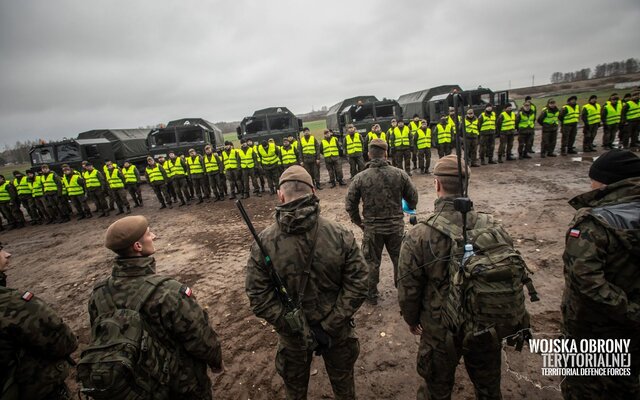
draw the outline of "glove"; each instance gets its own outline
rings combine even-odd
[[[317,345],[315,349],[315,356],[322,356],[326,354],[332,346],[332,342],[331,338],[319,323],[310,327],[314,336]]]

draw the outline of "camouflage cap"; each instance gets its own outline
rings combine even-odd
[[[123,250],[134,244],[137,241],[145,234],[149,225],[146,217],[139,215],[135,216],[129,216],[122,218],[111,224],[107,230],[105,238],[105,247],[113,251]]]
[[[279,182],[279,186],[286,182],[291,181],[295,181],[300,182],[306,184],[312,188],[314,188],[312,178],[308,172],[302,166],[296,165],[292,165],[284,171],[280,177]]]
[[[432,173],[436,176],[453,176],[451,177],[465,176],[466,172],[465,163],[464,159],[461,160],[462,174],[459,173],[458,164],[458,159],[456,155],[452,154],[441,158],[437,161]]]
[[[384,140],[377,138],[370,141],[368,146],[369,148],[373,147],[377,147],[386,151],[388,149],[388,145],[387,144]]]

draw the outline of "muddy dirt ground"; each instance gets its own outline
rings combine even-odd
[[[215,398],[222,399],[263,399],[284,398],[282,381],[275,371],[273,360],[277,338],[271,327],[251,314],[244,290],[244,267],[252,240],[232,201],[194,205],[160,211],[150,188],[144,186],[145,207],[134,212],[146,215],[158,237],[156,241],[158,273],[170,275],[191,286],[200,303],[208,309],[211,321],[222,341],[225,370],[223,374],[213,376]],[[491,212],[505,224],[534,274],[533,279],[542,300],[536,303],[528,303],[534,330],[542,336],[557,335],[559,331],[561,298],[563,283],[561,254],[563,250],[564,234],[574,213],[567,202],[571,197],[589,189],[587,174],[591,160],[575,161],[570,157],[540,159],[538,154],[531,159],[473,168],[470,194],[477,210]],[[9,273],[9,286],[34,292],[51,304],[79,336],[80,348],[72,355],[76,360],[90,338],[86,306],[93,284],[109,275],[112,254],[103,247],[103,233],[116,216],[51,226],[36,226],[0,234],[0,238],[13,255]],[[355,368],[358,397],[365,399],[413,399],[420,380],[415,369],[418,338],[412,335],[400,316],[390,260],[385,251],[382,268],[380,304],[376,306],[364,304],[355,316],[361,345],[361,353]],[[538,389],[535,385],[559,385],[559,379],[541,379],[542,360],[525,349],[522,353],[506,352],[502,376],[502,388],[505,399],[560,399],[560,393],[552,388]],[[344,209],[345,187],[330,189],[326,186],[319,194],[323,214],[349,226],[360,241],[361,231],[351,223]],[[267,195],[261,198],[251,198],[244,203],[259,230],[272,223],[276,197]],[[420,195],[418,212],[422,218],[432,211],[435,198],[432,176],[414,174],[413,178]],[[309,398],[333,398],[321,358],[313,361]],[[456,399],[473,398],[473,388],[461,362],[453,394]],[[326,170],[322,167],[322,181],[327,182]],[[76,390],[76,385],[72,376],[68,383]],[[342,166],[348,177],[348,165]]]

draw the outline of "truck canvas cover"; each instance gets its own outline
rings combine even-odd
[[[93,139],[104,138],[112,142],[114,153],[117,159],[121,160],[126,159],[146,156],[148,152],[146,140],[151,129],[103,129],[99,130],[94,130],[83,132],[78,135],[78,139]]]

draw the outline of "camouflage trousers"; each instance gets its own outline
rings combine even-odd
[[[7,201],[7,202],[0,203],[0,214],[6,219],[8,224],[11,225],[15,225],[14,207],[11,203]],[[1,220],[0,222],[0,227],[1,225]]]
[[[343,180],[343,175],[341,162],[340,157],[325,157],[325,164],[329,177],[330,183],[334,184]]]
[[[400,169],[404,168],[405,172],[409,174],[411,173],[411,149],[407,148],[403,149],[394,149],[394,157],[396,165]]]
[[[180,361],[177,370],[177,375],[171,379],[170,386],[170,392],[169,399],[198,400],[212,400],[213,398],[211,381],[207,374],[207,366],[204,362],[190,358],[190,356],[180,356]]]
[[[82,217],[90,216],[91,212],[88,205],[86,195],[80,195],[78,196],[68,196],[75,209],[77,214]]]
[[[24,355],[15,371],[14,384],[7,390],[10,395],[6,398],[13,399],[41,399],[50,400],[69,399],[64,382],[70,371],[70,364],[65,360],[57,360],[38,359],[28,355]],[[17,394],[12,398],[11,393]]]
[[[130,205],[127,199],[127,193],[124,187],[122,188],[111,189],[112,194],[115,202],[120,212],[124,211],[125,209],[130,210]]]
[[[616,135],[619,129],[619,124],[615,124],[607,125],[603,125],[603,141],[602,146],[611,147],[613,146],[613,143],[616,137]]]
[[[193,197],[197,196],[199,200],[203,200],[203,195],[205,192],[205,181],[206,177],[202,174],[192,174],[190,177],[193,187]]]
[[[17,203],[25,208],[32,222],[33,221],[38,221],[39,219],[38,213],[34,203],[33,198],[30,193],[29,195],[19,195]]]
[[[541,137],[541,156],[549,155],[554,153],[556,146],[557,142],[558,130],[556,126],[555,128],[549,127],[543,127]]]
[[[627,121],[627,125],[626,127],[627,133],[625,133],[630,140],[630,148],[637,148],[640,144],[640,118],[635,120]],[[623,143],[624,146],[624,140]]]
[[[187,179],[186,175],[182,175],[178,176],[174,176],[172,184],[176,195],[179,200],[183,203],[190,198],[188,187]]]
[[[467,152],[467,156],[470,163],[474,165],[478,165],[478,136],[474,135],[470,135],[465,138],[465,152]]]
[[[564,153],[571,151],[574,151],[575,141],[577,133],[577,123],[575,124],[563,124],[561,130],[562,135],[561,140],[561,152]]]
[[[452,145],[451,141],[446,143],[439,143],[437,147],[438,154],[439,158],[452,154]]]
[[[323,357],[325,368],[329,377],[333,391],[335,400],[351,400],[356,398],[355,393],[354,365],[359,355],[360,350],[358,338],[350,337],[344,340],[334,344],[330,350]],[[290,348],[279,344],[275,362],[277,372],[284,380],[286,396],[287,400],[298,400],[307,399],[307,393],[310,374],[310,367],[313,356],[313,351]]]
[[[381,260],[383,249],[386,247],[392,262],[393,266],[394,285],[397,285],[398,260],[404,232],[402,226],[398,231],[391,233],[378,233],[369,228],[365,227],[362,242],[362,251],[369,268],[368,288],[368,297],[371,299],[378,297],[378,288]]]
[[[87,195],[94,203],[96,208],[95,212],[98,212],[107,214],[109,211],[107,203],[104,194],[103,190],[99,188],[95,188],[97,189],[92,189],[87,191]]]
[[[417,156],[419,169],[424,173],[428,173],[430,168],[431,160],[431,148],[424,148],[426,149],[421,149],[417,150]]]
[[[49,220],[50,218],[49,214],[48,214],[46,205],[44,200],[44,196],[36,196],[38,197],[33,197],[34,206],[38,213],[41,219],[45,219]]]
[[[242,171],[239,169],[228,169],[225,174],[227,179],[229,183],[229,193],[230,199],[235,198],[236,195],[240,195],[244,193],[244,189],[242,181]]]
[[[135,205],[140,206],[144,205],[143,204],[143,203],[140,185],[139,183],[126,183],[125,186]]]
[[[277,190],[279,182],[279,177],[281,173],[281,169],[279,165],[270,165],[262,167],[263,174],[266,178],[268,186],[273,193]],[[264,189],[264,185],[263,186]]]
[[[499,159],[500,159],[506,156],[511,158],[515,136],[515,131],[505,131],[500,133],[500,139],[498,147],[498,155]]]
[[[533,128],[521,128],[518,132],[518,153],[520,158],[521,158],[529,154],[533,154],[533,145],[535,132]]]
[[[250,191],[250,180],[253,187],[253,194],[260,194],[260,188],[256,173],[256,168],[242,168],[242,181],[245,195],[249,195]]]
[[[350,178],[354,178],[356,174],[364,170],[365,166],[364,160],[362,155],[360,154],[361,155],[352,156],[348,156],[348,159],[350,167]]]
[[[454,338],[450,331],[443,334],[432,335],[427,331],[422,335],[417,358],[417,372],[426,382],[418,388],[417,399],[440,400],[450,400],[455,381],[455,374],[460,358],[464,357],[464,364],[468,374],[474,386],[476,398],[484,400],[502,399],[500,390],[501,368],[501,346],[489,335],[485,335],[472,339],[463,349],[462,338]]]
[[[584,125],[583,135],[583,151],[589,151],[593,147],[595,139],[597,135],[599,124],[595,124],[593,125]]]
[[[150,184],[158,200],[161,204],[163,206],[172,204],[172,200],[168,191],[168,186],[163,181],[159,184]]]
[[[205,185],[205,197],[207,198],[212,197],[217,199],[221,199],[224,195],[224,191],[223,186],[224,184],[223,179],[223,175],[219,171],[214,173],[207,173],[207,183],[209,183]]]
[[[495,145],[495,133],[492,131],[487,131],[480,134],[479,141],[479,156],[482,163],[486,157],[489,161],[493,160]]]
[[[320,184],[319,171],[319,166],[315,158],[313,158],[308,160],[304,160],[303,165],[305,169],[309,174],[312,178],[316,186]]]
[[[49,214],[53,219],[59,218],[63,218],[69,215],[67,208],[61,202],[65,201],[63,197],[59,197],[56,192],[48,192],[50,193],[45,193],[44,198]]]

